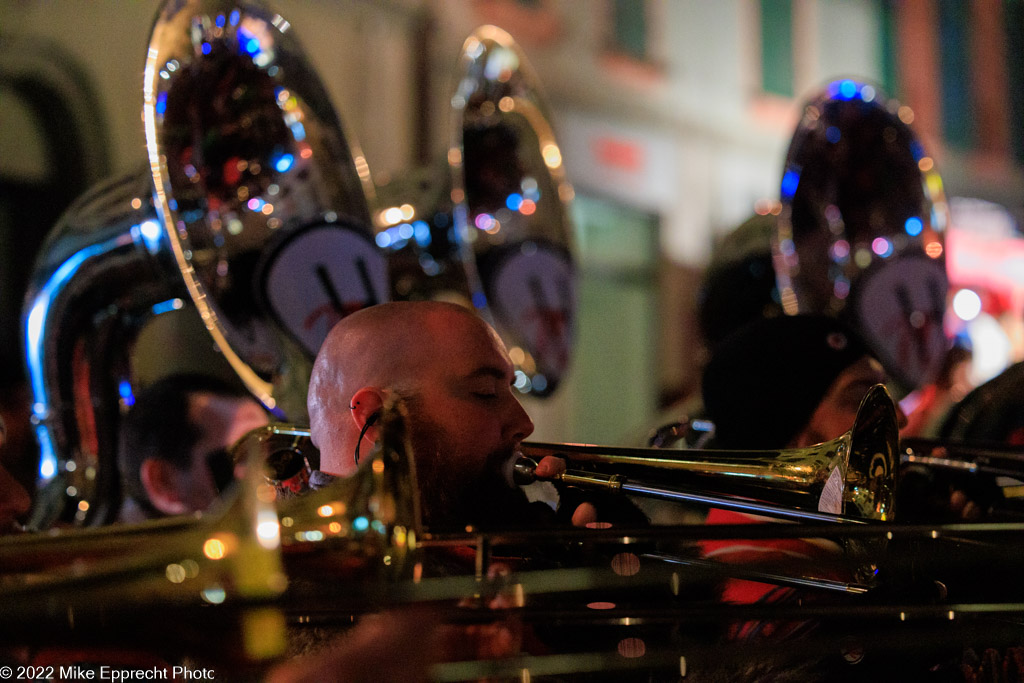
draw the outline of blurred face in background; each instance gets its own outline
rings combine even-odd
[[[229,449],[247,432],[267,424],[268,418],[256,401],[251,398],[219,395],[199,390],[188,396],[188,428],[194,431],[196,438],[189,451],[187,467],[159,457],[148,458],[141,464],[140,477],[150,503],[156,510],[165,515],[177,515],[206,510],[217,500],[221,492],[234,479],[234,465]]]
[[[885,384],[888,378],[880,362],[869,356],[864,356],[841,372],[829,387],[807,424],[788,446],[792,448],[801,448],[831,440],[840,436],[850,429],[854,424],[860,404],[869,389],[876,384]],[[906,423],[906,417],[897,405],[897,418],[901,429]]]
[[[215,395],[211,393],[197,392],[189,397],[189,421],[194,425],[200,436],[191,449],[191,468],[182,474],[181,489],[182,500],[190,511],[203,510],[209,507],[218,497],[224,481],[218,481],[218,465],[224,465],[220,475],[226,480],[233,467],[228,449],[249,431],[266,425],[269,419],[254,399]]]

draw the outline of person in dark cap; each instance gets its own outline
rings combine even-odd
[[[757,450],[799,448],[830,440],[843,434],[853,425],[860,402],[872,385],[887,382],[886,372],[857,334],[835,319],[819,315],[797,315],[759,319],[733,332],[719,344],[705,368],[702,385],[703,400],[707,416],[715,425],[714,447],[732,450]],[[902,425],[906,417],[898,412]]]
[[[758,319],[735,330],[718,344],[704,370],[702,391],[706,415],[716,425],[712,447],[730,450],[770,450],[800,448],[836,438],[852,427],[861,401],[873,385],[886,382],[885,372],[859,336],[837,320],[821,315],[782,316]],[[802,561],[822,568],[821,578],[848,581],[850,577],[834,568],[842,548],[826,539],[703,540],[699,544],[704,557],[720,563],[740,565]],[[722,601],[733,604],[789,603],[812,596],[790,587],[738,579],[727,579],[722,588]],[[727,630],[731,640],[786,639],[797,637],[818,626],[812,621],[777,621],[769,619],[733,623]],[[746,524],[774,521],[759,515],[713,508],[707,514],[706,524]]]

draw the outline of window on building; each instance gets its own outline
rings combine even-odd
[[[794,70],[792,33],[793,19],[792,0],[760,0],[761,46],[761,83],[763,92],[789,97],[794,96]]]
[[[951,147],[966,149],[973,145],[973,128],[971,106],[970,56],[971,52],[970,38],[971,26],[970,6],[962,0],[939,0],[937,4],[939,19],[939,43],[942,47],[939,53],[939,65],[942,79],[941,96],[943,137]]]
[[[612,28],[611,32],[612,50],[639,61],[648,61],[648,45],[647,20],[644,0],[611,0]]]
[[[898,61],[898,49],[896,23],[896,9],[894,5],[895,0],[881,0],[879,10],[880,28],[881,34],[879,44],[880,52],[879,59],[882,89],[888,94],[894,96],[900,92],[901,84],[899,78]]]

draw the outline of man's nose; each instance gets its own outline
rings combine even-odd
[[[518,400],[514,396],[510,396],[511,402],[509,417],[507,424],[507,432],[509,439],[517,444],[527,438],[534,430],[534,424],[529,416]]]

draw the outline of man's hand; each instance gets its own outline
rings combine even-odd
[[[543,479],[556,479],[566,471],[566,463],[564,459],[554,456],[545,456],[538,464],[535,471],[537,477]],[[596,507],[587,501],[577,506],[572,515],[572,525],[576,527],[585,527],[598,521],[598,513]]]
[[[535,470],[535,475],[541,479],[558,479],[566,470],[566,460],[555,456],[545,456],[538,464]]]

